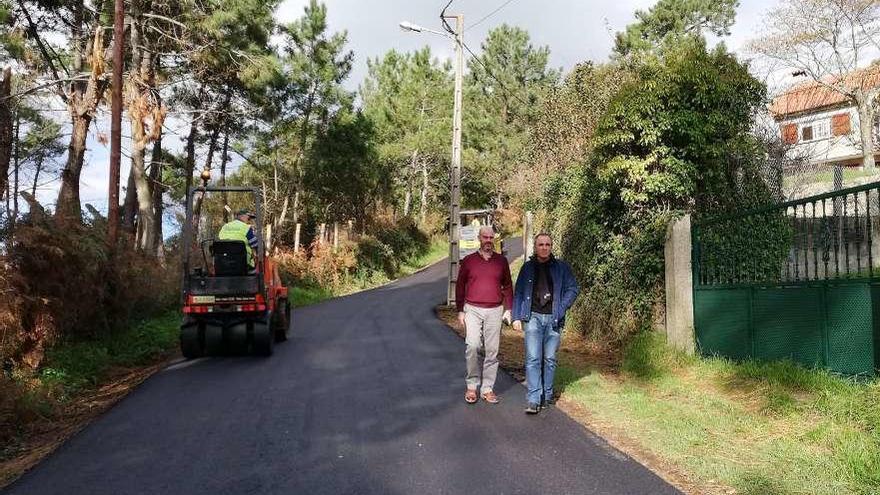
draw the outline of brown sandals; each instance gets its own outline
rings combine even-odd
[[[476,403],[478,399],[477,396],[477,391],[474,389],[467,389],[465,395],[465,400],[468,404],[472,404]]]

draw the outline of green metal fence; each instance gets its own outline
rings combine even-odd
[[[808,366],[825,367],[845,374],[873,374],[880,366],[880,201],[880,182],[724,216],[697,220],[693,224],[694,321],[698,348],[705,354],[715,354],[738,359],[778,360],[787,358]]]

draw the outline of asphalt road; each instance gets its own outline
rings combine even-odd
[[[385,287],[295,310],[293,340],[277,346],[273,358],[238,357],[202,359],[175,364],[153,376],[107,413],[70,440],[55,453],[3,492],[7,494],[462,494],[669,494],[680,493],[649,471],[555,409],[526,417],[523,386],[502,372],[495,387],[503,402],[498,405],[464,403],[464,342],[435,317],[433,307],[445,299],[446,265],[442,263]]]

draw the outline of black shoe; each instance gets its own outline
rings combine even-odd
[[[556,399],[555,398],[552,398],[548,399],[542,400],[541,407],[543,409],[548,409],[552,407],[556,403]]]
[[[538,404],[534,403],[529,403],[527,408],[525,409],[525,413],[527,414],[534,415],[539,413],[540,411],[540,407]]]

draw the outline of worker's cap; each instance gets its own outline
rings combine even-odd
[[[256,214],[252,211],[246,208],[242,209],[241,209],[237,212],[236,216],[240,216],[245,215],[249,217],[250,218],[256,218]]]

